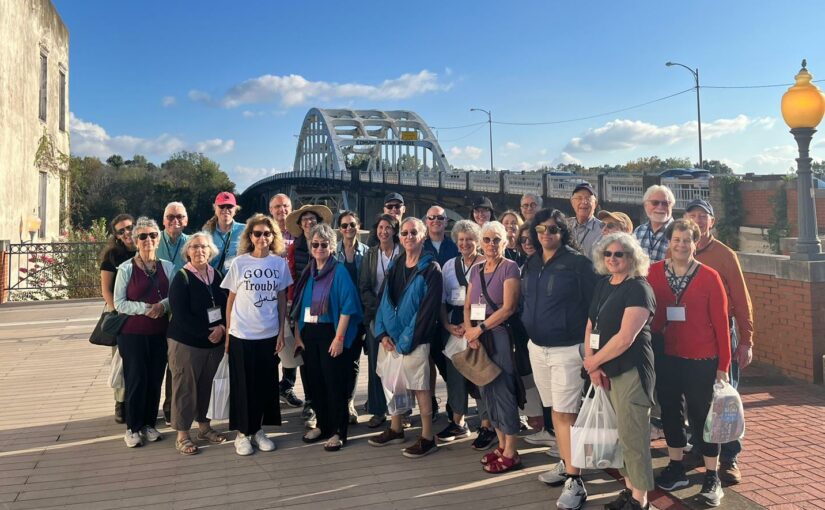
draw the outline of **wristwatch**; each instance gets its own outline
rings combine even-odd
[[[479,328],[480,328],[482,332],[486,332],[487,330],[487,328],[483,321],[479,324]]]

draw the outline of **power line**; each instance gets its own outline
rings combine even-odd
[[[477,126],[480,125],[488,123],[484,121],[479,121],[481,122],[477,122],[469,124],[458,126],[441,127],[439,126],[430,126],[431,129],[446,130],[450,130],[459,129]]]
[[[482,125],[478,127],[469,133],[460,137],[452,139],[442,140],[438,140],[439,143],[452,142],[460,140],[468,137],[471,136],[481,130],[487,123],[488,122],[481,122]]]
[[[793,83],[786,83],[782,84],[758,85],[729,86],[700,85],[700,89],[708,88],[709,89],[749,89],[770,88],[789,87],[795,84]],[[816,83],[825,82],[825,79],[818,80],[812,80],[812,83]]]

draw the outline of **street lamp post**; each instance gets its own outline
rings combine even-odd
[[[492,128],[491,111],[486,110],[478,108],[471,108],[470,111],[479,111],[487,114],[488,117],[489,133],[490,156],[491,170],[492,172],[494,170],[493,161],[493,149],[492,132]]]
[[[695,82],[697,109],[698,131],[699,155],[699,168],[703,168],[702,138],[701,129],[701,120],[700,97],[699,73],[698,68],[693,69],[683,64],[669,61],[665,65],[669,67],[672,66],[679,66],[685,68],[693,75]]]
[[[795,77],[796,82],[782,97],[781,106],[782,116],[798,144],[797,173],[798,236],[795,252],[790,255],[793,260],[825,260],[825,255],[821,251],[821,246],[818,236],[815,196],[811,168],[812,159],[809,155],[809,146],[816,127],[825,115],[825,98],[819,88],[811,83],[812,76],[806,68],[806,60],[803,60],[801,69]]]

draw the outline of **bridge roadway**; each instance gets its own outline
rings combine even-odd
[[[123,445],[123,427],[112,420],[112,390],[108,387],[109,349],[89,344],[87,338],[102,308],[101,301],[78,301],[0,306],[0,509],[61,508],[86,510],[112,508],[201,508],[374,509],[459,508],[471,501],[473,509],[552,509],[561,489],[545,487],[535,477],[553,461],[541,448],[520,444],[526,469],[499,476],[484,474],[478,463],[479,453],[469,448],[471,438],[440,447],[437,453],[417,460],[402,458],[399,447],[373,448],[365,441],[374,431],[365,426],[366,415],[351,430],[351,442],[339,453],[326,453],[320,444],[306,445],[301,440],[302,426],[298,409],[285,409],[284,426],[266,429],[278,444],[277,452],[238,457],[231,443],[203,447],[199,455],[185,458],[174,450],[172,430],[160,426],[164,440],[131,450]],[[585,474],[590,494],[586,509],[600,508],[616,494],[621,486],[609,473],[591,470]],[[689,498],[698,491],[698,484],[680,493],[685,502],[657,494],[656,508],[701,508]],[[755,503],[729,490],[721,509],[762,508]],[[366,377],[360,377],[355,402],[365,401]],[[657,466],[664,464],[662,449],[655,451]],[[445,402],[444,386],[440,382],[436,394]],[[434,428],[447,425],[443,413]],[[226,422],[216,422],[216,429],[226,430]],[[414,439],[417,428],[407,432]]]

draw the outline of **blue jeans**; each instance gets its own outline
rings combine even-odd
[[[738,455],[742,450],[741,440],[735,440],[721,445],[720,454],[720,460],[730,462],[736,461]],[[730,383],[734,388],[738,388],[740,375],[739,364],[734,360],[732,360],[729,371],[729,375]],[[732,324],[730,336],[731,336],[731,353],[735,354],[738,344],[738,335],[736,331],[735,322],[731,319]]]

